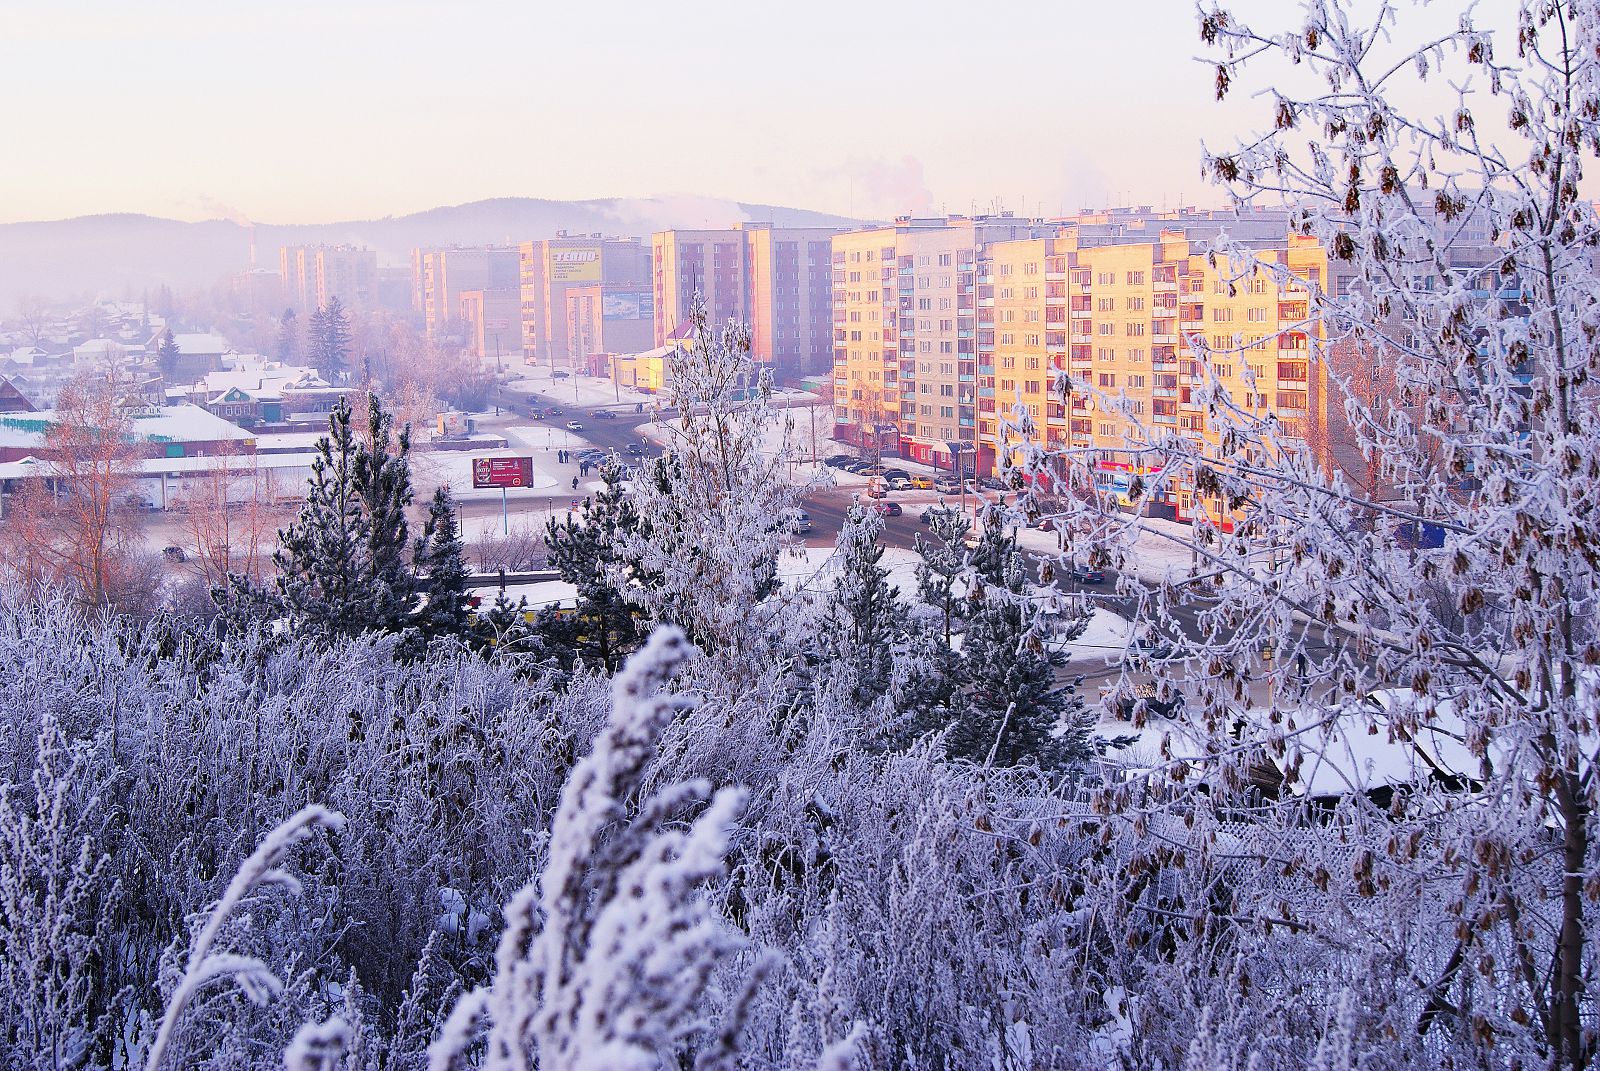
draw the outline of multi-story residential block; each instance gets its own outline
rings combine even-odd
[[[1321,329],[1309,313],[1306,283],[1335,288],[1325,253],[1316,242],[1278,232],[1276,239],[1252,241],[1258,258],[1283,265],[1294,278],[1285,286],[1263,270],[1233,279],[1225,262],[1212,264],[1201,239],[1178,228],[1147,235],[1081,234],[1070,224],[1056,240],[997,243],[986,251],[980,285],[979,364],[979,464],[987,471],[1022,441],[1019,406],[1026,412],[1033,442],[1077,450],[1090,459],[1099,483],[1118,494],[1162,467],[1160,444],[1167,435],[1180,435],[1210,452],[1222,449],[1222,437],[1195,395],[1213,376],[1247,415],[1278,417],[1282,446],[1317,450],[1327,421],[1327,364],[1309,359]],[[1180,520],[1219,505],[1198,501],[1191,487],[1174,486],[1163,506]],[[1070,396],[1060,390],[1063,374],[1072,379]]]
[[[750,323],[753,359],[771,365],[782,380],[795,380],[828,368],[831,361],[831,308],[833,300],[829,245],[836,228],[784,228],[754,221],[724,230],[676,230],[659,232],[651,237],[656,346],[662,345],[686,323],[695,293],[702,294],[712,324],[735,318]]]
[[[594,285],[569,287],[566,291],[567,332],[572,358],[578,365],[595,370],[599,365],[594,359],[601,355],[634,354],[651,349],[653,344],[653,292],[647,284],[631,287]]]
[[[650,251],[638,238],[605,238],[599,235],[572,236],[562,233],[554,238],[522,243],[520,247],[520,272],[522,347],[525,362],[573,368],[575,359],[566,297],[569,289],[598,286],[605,292],[632,294],[650,285]]]
[[[745,266],[745,235],[736,229],[718,230],[671,230],[654,233],[651,244],[652,282],[654,305],[654,345],[664,346],[688,319],[694,294],[701,294],[710,322],[719,324],[729,319],[747,320],[748,287]]]
[[[512,248],[456,248],[437,250],[414,250],[412,258],[418,278],[419,294],[426,332],[430,339],[440,338],[447,330],[447,325],[461,316],[461,294],[470,291],[495,291],[520,287],[519,250]]]
[[[335,295],[347,309],[364,310],[374,308],[377,296],[378,274],[376,251],[348,246],[285,246],[280,249],[280,272],[283,276],[285,295],[290,307],[303,314],[327,303]]]
[[[901,219],[891,226],[842,233],[833,238],[835,439],[953,469],[960,458],[967,468],[977,448],[976,382],[977,378],[976,279],[981,249],[990,242],[1028,237],[1044,229],[1042,225],[1010,217]]]
[[[763,222],[740,225],[745,239],[746,314],[751,327],[752,357],[773,367],[780,379],[793,380],[824,371],[832,364],[832,324],[831,239],[838,231],[834,228],[777,228]]]
[[[505,286],[493,289],[464,290],[459,294],[457,318],[465,325],[471,355],[487,361],[493,360],[499,368],[509,359],[520,355],[521,335],[520,312],[520,286]]]

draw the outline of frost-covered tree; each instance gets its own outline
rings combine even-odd
[[[420,591],[425,600],[418,614],[417,623],[425,635],[466,637],[470,624],[466,590],[467,570],[464,547],[457,529],[454,500],[447,487],[436,488],[429,505],[429,513],[414,551],[414,559]]]
[[[335,295],[313,312],[308,325],[307,356],[312,365],[328,379],[335,382],[348,371],[352,335],[347,314],[339,298]]]
[[[394,434],[394,416],[384,410],[375,395],[368,394],[366,400],[367,429],[355,458],[353,472],[367,522],[366,562],[372,579],[371,603],[365,610],[370,627],[397,631],[411,615],[416,585],[409,559],[411,548],[406,511],[414,499],[410,468],[410,425]]]
[[[791,423],[773,406],[770,370],[752,361],[748,326],[732,322],[720,328],[708,322],[703,302],[697,298],[691,310],[693,344],[672,358],[672,399],[678,415],[665,456],[656,460],[635,484],[634,499],[640,525],[620,540],[620,552],[641,582],[625,589],[650,618],[684,627],[694,642],[712,655],[758,660],[773,654],[783,635],[784,601],[775,598],[778,552],[794,540],[796,510],[807,488],[789,476]]]
[[[919,559],[915,572],[919,599],[938,613],[946,645],[950,643],[960,622],[963,599],[960,582],[968,567],[966,541],[971,531],[971,524],[960,510],[942,505],[930,508],[926,516],[928,531],[926,536],[919,532],[914,536],[914,547]]]
[[[1073,684],[1056,681],[1057,658],[1046,647],[1037,602],[1028,588],[1022,556],[1013,535],[1006,532],[1001,511],[992,508],[984,513],[973,553],[974,572],[961,660],[961,705],[949,736],[950,753],[980,764],[1009,766],[1030,763],[1049,770],[1082,761],[1087,755],[1088,713]]]
[[[293,308],[286,308],[280,318],[279,327],[274,353],[280,362],[291,363],[300,356],[300,347],[299,325]]]
[[[1271,208],[1329,253],[1326,271],[1295,271],[1239,243],[1219,242],[1216,261],[1234,280],[1307,305],[1313,376],[1373,474],[1352,480],[1286,424],[1206,378],[1193,389],[1222,448],[1162,436],[1163,482],[1192,487],[1211,514],[1195,526],[1191,554],[1210,591],[1204,605],[1177,607],[1182,589],[1135,591],[1142,624],[1165,630],[1190,614],[1193,659],[1158,660],[1156,685],[1186,691],[1188,716],[1163,745],[1152,769],[1109,790],[1101,805],[1146,830],[1154,822],[1201,832],[1135,851],[1120,895],[1180,889],[1226,907],[1226,934],[1151,925],[1171,946],[1224,957],[1230,971],[1293,973],[1277,956],[1314,951],[1326,975],[1319,1015],[1343,985],[1359,989],[1372,1013],[1355,1027],[1392,1064],[1590,1067],[1595,1056],[1595,890],[1600,887],[1600,784],[1594,774],[1595,669],[1600,653],[1592,609],[1600,599],[1600,421],[1597,220],[1582,183],[1600,144],[1600,8],[1566,0],[1524,2],[1497,32],[1482,21],[1513,13],[1317,0],[1255,20],[1207,3],[1200,14],[1220,94],[1259,93],[1264,132],[1209,151],[1204,165],[1244,209]],[[1200,839],[1248,814],[1259,869],[1200,848]],[[1071,505],[1082,528],[1111,541],[1132,528],[1128,520]],[[1301,800],[1343,801],[1311,828]],[[1213,357],[1204,340],[1190,340],[1199,362]],[[1246,936],[1261,925],[1274,929],[1273,943]],[[1441,546],[1418,545],[1421,531],[1439,532]],[[1057,461],[1080,469],[1086,460],[1066,450]]]
[[[880,541],[884,526],[881,514],[858,499],[852,501],[837,539],[834,564],[835,582],[827,598],[822,646],[832,666],[847,672],[855,702],[865,708],[889,691],[894,676],[894,651],[905,630],[905,611],[896,588],[888,582],[888,572],[880,563],[885,551]]]
[[[329,434],[318,441],[306,500],[296,521],[282,533],[274,559],[278,570],[275,585],[277,599],[292,617],[311,626],[349,634],[369,629],[397,630],[410,616],[416,583],[406,559],[409,539],[405,510],[412,497],[408,462],[409,428],[402,431],[396,444],[392,437],[392,419],[373,398],[369,398],[367,436],[358,438],[350,405],[341,398],[330,415]]]
[[[607,673],[614,672],[641,638],[633,602],[624,589],[639,582],[619,552],[624,539],[638,532],[639,519],[627,490],[623,487],[620,467],[614,459],[601,464],[602,489],[584,499],[576,516],[569,514],[565,521],[549,520],[544,537],[550,565],[559,572],[563,580],[577,587],[576,628],[573,639],[582,655],[597,662]]]

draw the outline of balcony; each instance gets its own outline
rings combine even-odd
[[[1151,336],[1152,344],[1159,345],[1171,345],[1175,346],[1178,342],[1178,335],[1174,334],[1156,334]]]
[[[978,395],[980,399],[993,399],[997,390],[993,387],[978,387]]]

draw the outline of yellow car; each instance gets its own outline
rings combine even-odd
[[[913,489],[924,490],[930,490],[934,488],[933,480],[930,476],[920,475],[913,475],[910,479],[910,484]]]

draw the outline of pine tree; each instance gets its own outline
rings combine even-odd
[[[1074,685],[1059,686],[1054,679],[1058,659],[1045,650],[1037,608],[1026,588],[1023,560],[1013,537],[1006,533],[1000,512],[986,510],[974,554],[974,586],[962,654],[962,707],[948,740],[951,754],[984,765],[1034,764],[1047,769],[1062,767],[1088,756],[1088,715]]]
[[[294,309],[286,308],[280,320],[279,330],[276,343],[276,358],[287,365],[293,363],[298,357],[300,350],[299,328]]]
[[[929,533],[925,538],[920,532],[914,536],[914,548],[920,559],[915,572],[919,597],[923,603],[935,610],[942,621],[944,643],[950,645],[956,626],[960,623],[962,599],[957,590],[959,581],[966,569],[967,548],[965,543],[972,527],[962,512],[946,505],[931,508],[926,515]]]
[[[367,563],[373,578],[371,600],[367,610],[369,627],[398,631],[411,615],[416,587],[415,577],[406,558],[410,543],[406,511],[413,499],[409,462],[410,427],[404,427],[396,438],[393,434],[393,416],[383,410],[376,396],[367,395],[368,434],[357,457],[353,475],[367,519]]]
[[[884,526],[880,513],[856,500],[852,503],[836,543],[840,574],[827,602],[827,616],[830,626],[823,642],[833,661],[850,672],[854,700],[863,707],[889,692],[893,677],[895,644],[903,633],[905,615],[897,589],[887,582],[888,573],[880,564],[884,551],[880,541]]]
[[[466,594],[467,566],[455,516],[455,503],[447,488],[437,488],[430,503],[428,516],[414,554],[419,583],[426,599],[417,622],[426,636],[465,635],[470,625]]]
[[[578,589],[577,610],[578,627],[571,637],[580,653],[600,663],[609,675],[641,639],[635,612],[620,585],[634,578],[620,551],[623,537],[638,531],[638,516],[623,488],[620,466],[612,459],[601,467],[602,490],[584,500],[576,517],[570,516],[561,524],[552,519],[547,526],[545,540],[551,566]]]
[[[372,576],[365,563],[370,523],[363,506],[355,471],[360,448],[354,435],[350,407],[341,399],[329,417],[329,434],[318,441],[307,498],[295,523],[280,533],[280,547],[273,553],[278,572],[275,584],[282,607],[296,622],[345,634],[357,633],[366,625],[361,612],[371,601]]]
[[[342,398],[331,413],[329,435],[318,441],[307,499],[296,522],[280,534],[280,547],[274,554],[278,603],[298,623],[347,635],[371,629],[400,630],[410,618],[416,583],[405,557],[409,542],[405,510],[412,496],[408,463],[409,428],[401,432],[397,447],[391,445],[392,418],[369,396],[368,438],[364,443],[355,435],[351,406]]]
[[[330,297],[325,307],[321,310],[323,319],[321,353],[329,377],[346,373],[348,369],[352,337],[348,317],[339,298],[335,295]]]
[[[163,333],[157,352],[157,362],[163,376],[170,379],[175,374],[180,357],[180,350],[169,327]]]

